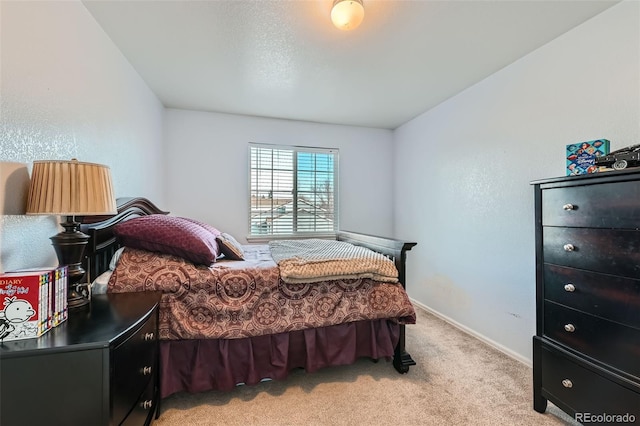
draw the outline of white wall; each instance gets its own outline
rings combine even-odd
[[[233,235],[243,244],[249,232],[248,142],[276,144],[339,148],[340,229],[385,235],[391,235],[393,223],[392,190],[392,131],[386,130],[252,117],[225,114],[168,109],[165,114],[165,138],[167,197],[167,206],[161,206],[176,215],[188,216],[205,222]]]
[[[0,1],[0,162],[8,161],[27,163],[30,168],[32,160],[77,158],[81,161],[97,162],[110,166],[117,196],[141,195],[163,202],[162,105],[79,1]],[[55,217],[31,217],[14,215],[0,217],[0,271],[18,268],[56,265],[57,261],[49,237],[60,231]]]
[[[640,2],[629,1],[615,6],[449,100],[397,129],[395,133],[395,232],[398,237],[414,239],[419,243],[408,256],[409,293],[414,299],[500,346],[526,362],[531,359],[531,337],[535,332],[535,272],[533,194],[530,180],[565,175],[565,144],[607,137],[615,149],[640,142]]]

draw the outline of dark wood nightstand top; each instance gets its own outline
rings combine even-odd
[[[122,335],[146,320],[160,300],[161,294],[157,292],[138,292],[136,293],[116,293],[92,296],[90,308],[71,311],[67,321],[38,338],[9,341],[0,343],[0,359],[21,356],[28,356],[31,352],[41,354],[51,351],[60,352],[105,347],[115,344]]]

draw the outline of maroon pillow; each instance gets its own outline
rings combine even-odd
[[[114,233],[122,245],[129,247],[168,254],[180,257],[197,264],[210,265],[214,263],[219,253],[219,248],[216,238],[221,232],[209,225],[190,219],[179,217],[155,214],[132,219],[117,225],[114,229]]]
[[[210,225],[190,218],[180,218],[182,219],[191,222],[200,226],[204,228],[210,232],[215,236],[217,237],[221,235],[221,231]]]

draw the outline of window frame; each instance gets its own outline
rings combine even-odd
[[[308,146],[272,144],[250,142],[248,152],[248,196],[249,206],[248,210],[249,232],[247,238],[248,242],[256,242],[280,239],[317,238],[335,238],[336,233],[339,229],[339,149],[335,148],[312,147]],[[252,221],[253,208],[252,197],[252,171],[252,152],[253,148],[289,151],[293,153],[293,186],[292,201],[295,207],[292,212],[294,216],[293,223],[295,229],[299,223],[297,218],[299,197],[298,194],[298,153],[331,154],[333,159],[333,229],[330,231],[294,231],[291,233],[282,234],[274,233],[272,228],[269,233],[259,234],[253,234]]]

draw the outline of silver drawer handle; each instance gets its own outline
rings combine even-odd
[[[143,366],[142,373],[144,375],[150,375],[152,371],[152,367],[150,366],[145,366],[144,368]]]
[[[569,284],[564,285],[564,290],[568,292],[574,292],[576,288],[575,287],[572,283],[567,283]]]
[[[143,340],[148,341],[154,340],[154,333],[152,332],[148,333],[145,333],[143,337]]]
[[[575,326],[572,324],[566,324],[564,327],[565,331],[570,332],[574,332],[575,330]]]
[[[576,247],[569,243],[570,244],[565,244],[563,247],[565,251],[570,252],[574,251]]]
[[[574,210],[575,206],[569,203],[564,205],[563,204],[563,208],[565,211]]]
[[[153,401],[151,400],[145,400],[140,404],[142,408],[146,410],[146,409],[150,409],[153,405]]]
[[[562,380],[562,385],[566,388],[572,388],[573,384],[572,384],[571,380],[567,379],[563,379],[565,380]]]

